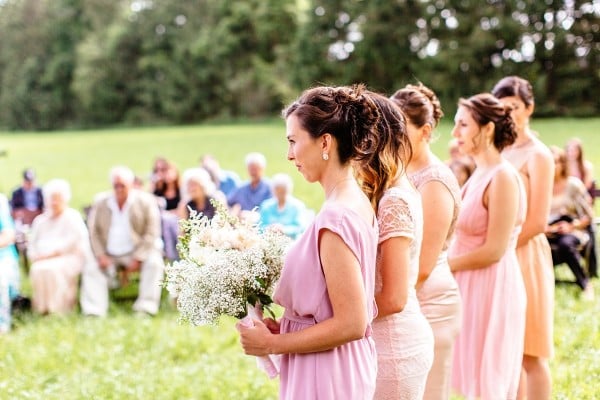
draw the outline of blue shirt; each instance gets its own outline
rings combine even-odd
[[[264,228],[274,224],[282,225],[283,233],[295,240],[304,231],[306,224],[305,225],[306,208],[304,204],[299,200],[289,195],[282,210],[280,209],[276,198],[271,198],[264,201],[260,206],[259,212],[260,216],[259,225]]]
[[[228,203],[230,207],[236,204],[240,205],[242,210],[250,211],[259,206],[265,200],[272,197],[270,185],[266,179],[262,179],[254,189],[249,182],[236,189],[228,198]]]
[[[23,189],[24,199],[24,205],[26,209],[33,211],[35,211],[41,208],[39,203],[38,205],[38,193],[36,189],[37,188],[34,188],[30,190]]]
[[[232,171],[221,170],[221,173],[219,177],[220,182],[219,187],[220,191],[227,196],[231,195],[238,187],[240,183],[240,179],[236,173]]]

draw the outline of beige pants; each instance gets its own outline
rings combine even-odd
[[[131,256],[113,257],[114,265],[110,266],[105,270],[101,269],[97,263],[90,263],[84,267],[82,275],[80,304],[83,314],[88,315],[105,316],[108,310],[108,296],[109,284],[114,272],[120,267],[128,265],[132,260]],[[140,271],[140,279],[138,296],[133,306],[134,311],[149,313],[153,315],[158,312],[160,302],[162,287],[161,287],[164,271],[164,264],[161,252],[157,250],[151,252],[146,259],[142,263]]]

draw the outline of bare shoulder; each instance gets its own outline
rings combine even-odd
[[[534,145],[531,150],[531,155],[530,159],[535,162],[542,162],[553,163],[553,155],[548,146],[538,139],[534,137]]]
[[[491,188],[501,191],[510,191],[517,190],[518,186],[519,173],[513,166],[508,163],[503,163],[503,165],[498,169],[491,182],[490,185]]]

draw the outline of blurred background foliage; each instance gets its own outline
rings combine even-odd
[[[459,97],[489,90],[501,76],[518,74],[533,82],[538,116],[593,116],[600,111],[600,0],[505,0],[147,0],[0,0],[0,128],[16,130],[46,130],[126,124],[187,124],[206,120],[271,116],[305,88],[319,83],[334,84],[365,82],[373,89],[389,94],[408,83],[421,81],[435,89],[450,116]]]

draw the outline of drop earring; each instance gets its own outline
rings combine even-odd
[[[330,158],[329,157],[328,153],[323,153],[322,155],[322,159],[325,161],[326,161]]]

